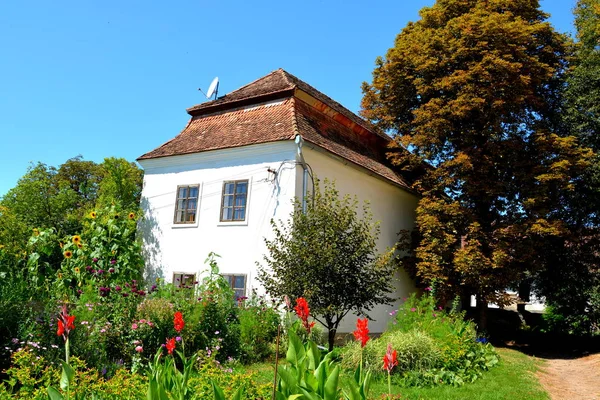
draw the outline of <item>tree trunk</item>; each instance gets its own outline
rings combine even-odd
[[[333,327],[328,329],[328,349],[330,353],[333,350],[334,346],[335,338],[337,330],[337,327]]]
[[[483,332],[487,330],[487,318],[488,304],[487,300],[480,295],[478,295],[477,298],[478,325],[478,331]]]

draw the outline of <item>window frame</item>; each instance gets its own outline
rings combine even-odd
[[[234,292],[234,296],[236,292],[236,290],[243,290],[243,295],[239,297],[236,296],[236,301],[241,297],[247,297],[248,278],[248,274],[240,273],[221,273],[221,275],[228,283],[230,287]],[[235,285],[235,278],[237,277],[243,277],[244,279],[244,287],[242,288],[236,288]],[[231,281],[229,283],[228,277],[231,277]]]
[[[201,194],[201,190],[202,186],[200,183],[196,183],[192,184],[185,184],[177,185],[175,195],[176,197],[174,207],[173,223],[173,227],[197,227],[198,225]],[[196,206],[194,210],[195,214],[194,222],[189,222],[185,221],[179,222],[177,220],[177,216],[179,211],[178,204],[180,199],[179,194],[181,188],[187,188],[189,195],[189,188],[197,188]],[[194,199],[194,197],[185,196],[187,197],[183,198],[186,202],[190,199]],[[187,217],[187,211],[192,209],[186,208],[185,211],[186,212],[185,217]]]
[[[250,199],[251,185],[251,181],[250,177],[245,179],[225,180],[222,184],[221,199],[221,203],[219,213],[219,225],[247,225],[248,221],[249,205]],[[235,205],[237,184],[242,182],[246,183],[245,203],[244,208],[244,219],[228,219],[223,219],[224,213],[225,208],[232,208],[232,218],[235,212],[236,207]],[[234,183],[233,194],[226,194],[225,192],[226,184]],[[233,198],[231,207],[225,207],[225,196],[230,196]]]
[[[197,279],[197,274],[192,272],[174,271],[173,272],[172,277],[172,281],[173,285],[175,288],[179,288],[183,281],[184,283],[186,279],[187,278],[191,278],[191,286],[194,287],[196,286]],[[176,277],[181,276],[179,284],[176,284]]]

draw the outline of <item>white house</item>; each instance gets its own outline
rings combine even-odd
[[[279,69],[222,97],[187,109],[191,118],[182,132],[171,140],[137,159],[145,171],[142,204],[145,211],[144,243],[149,275],[163,277],[167,280],[196,280],[205,269],[204,260],[209,252],[218,253],[221,273],[227,277],[238,295],[248,294],[252,289],[262,290],[257,278],[256,262],[261,261],[265,253],[264,238],[271,237],[270,219],[287,219],[292,211],[294,197],[302,198],[311,185],[307,169],[320,178],[334,179],[341,194],[349,193],[370,202],[374,218],[380,221],[381,232],[378,243],[380,252],[395,244],[399,230],[413,228],[417,196],[410,188],[407,178],[392,168],[384,156],[390,138],[374,130],[370,124],[309,85],[283,70]],[[371,332],[383,332],[393,306],[380,306],[370,314],[376,321],[370,325]],[[414,291],[414,284],[403,270],[394,277],[398,300]],[[347,319],[340,327],[339,332],[353,331],[354,318]]]

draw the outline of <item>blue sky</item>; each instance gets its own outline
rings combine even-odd
[[[189,119],[184,109],[206,100],[197,88],[206,89],[213,77],[219,76],[221,96],[280,67],[302,79],[354,111],[359,109],[362,82],[370,79],[376,57],[384,54],[407,21],[418,19],[418,9],[433,4],[433,0],[327,0],[295,2],[277,1],[161,1],[147,0],[9,1],[0,2],[0,196],[6,193],[26,171],[29,163],[38,161],[57,166],[77,154],[98,163],[108,156],[123,157],[132,161],[178,134]],[[577,0],[541,0],[542,9],[551,14],[551,22],[560,32],[572,32],[572,9]]]

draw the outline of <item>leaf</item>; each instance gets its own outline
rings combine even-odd
[[[241,400],[244,392],[245,387],[244,386],[240,386],[235,392],[232,397],[231,400]]]
[[[73,380],[75,373],[75,372],[71,366],[67,363],[66,362],[62,362],[62,371],[61,375],[60,386],[63,391],[68,391],[69,387]]]
[[[213,388],[214,400],[225,400],[225,398],[223,390],[211,379],[210,381]]]
[[[339,366],[336,366],[330,374],[325,385],[324,398],[326,400],[336,400],[338,394],[339,372]]]
[[[293,365],[297,367],[304,359],[305,355],[305,350],[302,342],[295,332],[291,331],[289,333],[289,341],[288,350],[286,356],[287,361]]]
[[[47,390],[48,394],[48,398],[51,400],[63,400],[63,395],[54,388],[52,387],[48,387]]]

